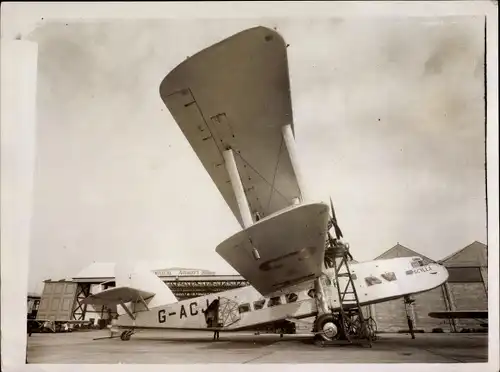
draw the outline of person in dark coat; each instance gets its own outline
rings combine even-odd
[[[409,332],[411,336],[412,339],[415,339],[414,326],[412,317],[409,311],[409,307],[416,301],[408,296],[405,296],[404,300],[408,326]]]

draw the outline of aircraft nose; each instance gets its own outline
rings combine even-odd
[[[447,279],[444,280],[447,280],[449,276],[449,273],[446,267],[442,265],[440,265],[440,270],[442,271],[442,275]]]
[[[448,271],[445,266],[442,265],[438,263],[434,264],[431,265],[432,269],[431,274],[434,274],[434,271],[443,283],[448,279],[449,275]]]

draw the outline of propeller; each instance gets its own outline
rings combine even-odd
[[[343,237],[343,235],[338,223],[336,216],[335,211],[331,197],[330,198],[330,204],[331,212],[332,216],[328,224],[328,230],[330,230],[332,226],[334,227],[336,238],[339,239]]]
[[[329,267],[333,267],[335,260],[333,252],[333,247],[332,247],[336,240],[343,238],[343,234],[338,223],[335,211],[331,197],[330,196],[330,201],[331,217],[328,222],[327,228],[327,232],[329,241],[329,247],[325,253],[325,266]],[[333,238],[329,230],[334,226],[335,235],[336,239]],[[351,260],[353,259],[349,251],[348,254]]]

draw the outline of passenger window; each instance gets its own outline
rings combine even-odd
[[[315,289],[310,289],[307,293],[310,298],[315,298]]]
[[[250,304],[246,303],[247,304],[241,304],[238,308],[240,314],[243,313],[251,311]]]
[[[371,286],[376,284],[380,284],[383,282],[375,276],[365,277],[365,281],[368,286]]]
[[[270,298],[268,303],[268,307],[273,307],[281,304],[281,298],[279,297],[272,297],[274,298]]]
[[[298,295],[294,293],[290,293],[286,295],[286,299],[287,303],[289,303],[296,302],[298,298]]]
[[[381,274],[382,278],[388,281],[396,281],[397,279],[397,278],[394,272],[388,272]]]
[[[253,305],[254,305],[254,310],[259,310],[263,308],[265,303],[265,299],[263,299],[261,300],[255,301]]]

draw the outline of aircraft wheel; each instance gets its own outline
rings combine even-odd
[[[120,337],[122,341],[126,341],[130,340],[132,333],[131,331],[126,331],[122,332],[122,333]]]
[[[315,329],[318,334],[323,340],[327,341],[331,341],[337,339],[340,335],[340,331],[338,322],[332,314],[324,314],[317,318],[315,324]]]

